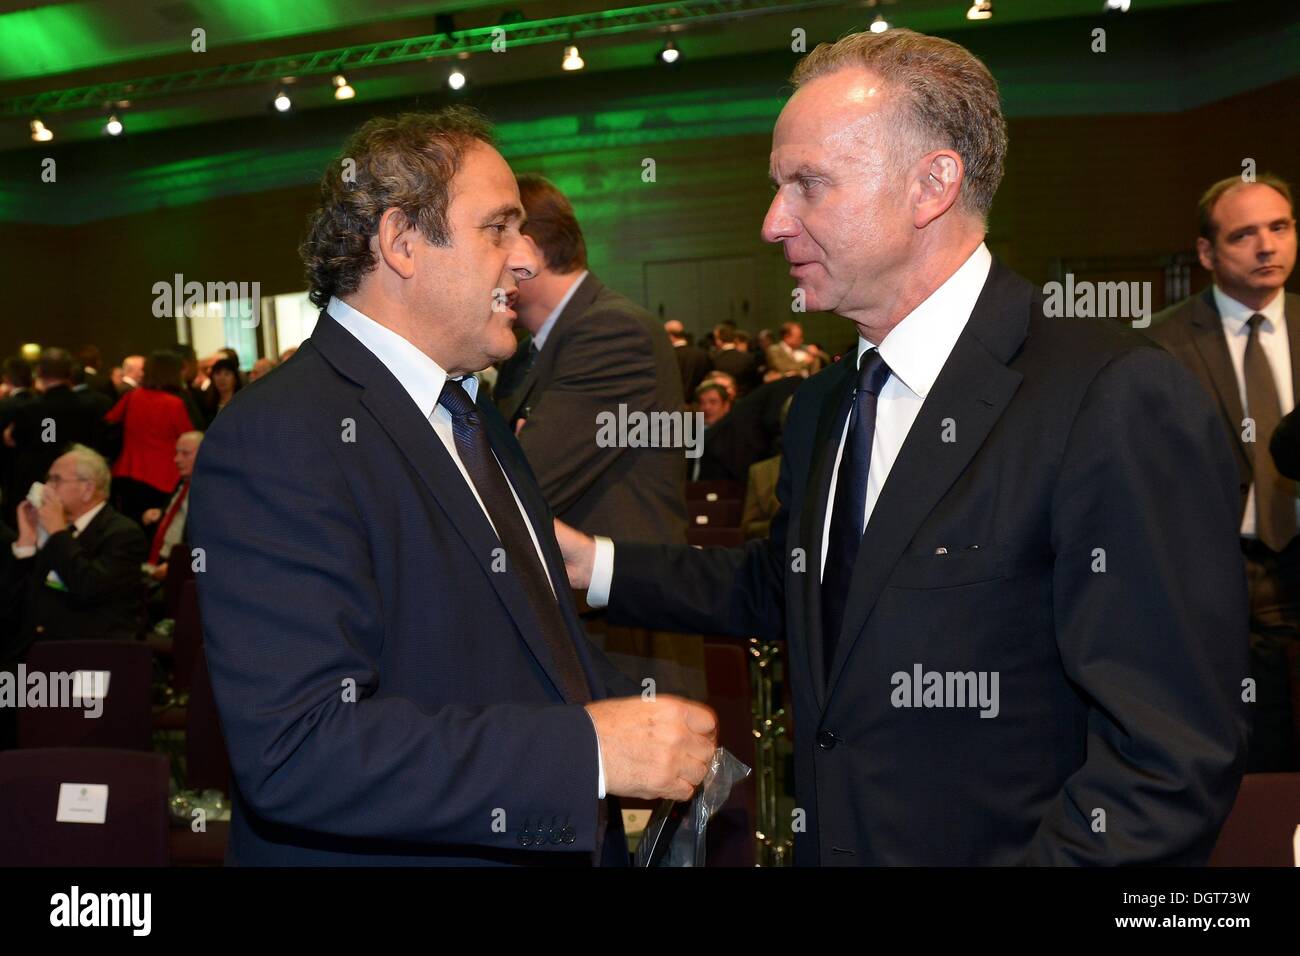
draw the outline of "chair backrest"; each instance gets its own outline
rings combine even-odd
[[[731,500],[743,500],[745,493],[745,487],[743,483],[729,480],[703,480],[701,481],[687,481],[685,488],[685,495],[688,502],[697,500],[706,501]]]
[[[715,501],[692,500],[687,502],[688,516],[688,524],[692,527],[715,527],[730,528],[739,527],[743,511],[743,501],[728,498]]]
[[[192,578],[184,583],[178,605],[172,637],[172,687],[178,693],[189,691],[199,653],[202,647],[202,634],[196,581]]]
[[[196,790],[216,789],[228,795],[231,793],[231,769],[208,673],[204,649],[200,646],[196,659],[186,717],[186,787]]]
[[[1245,775],[1233,807],[1222,829],[1209,861],[1210,866],[1239,867],[1279,866],[1288,867],[1295,865],[1293,842],[1296,827],[1300,825],[1300,773],[1262,773]]]
[[[38,641],[29,651],[24,665],[29,702],[34,681],[44,681],[47,692],[44,706],[20,708],[17,712],[17,736],[19,748],[68,747],[96,747],[149,751],[152,745],[151,701],[152,657],[148,645],[142,642],[102,640],[68,641]],[[80,703],[68,696],[79,693]]]
[[[53,748],[0,752],[0,832],[0,866],[127,867],[168,865],[168,762],[165,755],[108,749]],[[59,821],[60,808],[75,821],[83,821],[99,786],[108,788],[103,823]]]
[[[195,579],[188,550],[182,542],[172,547],[167,559],[167,575],[164,580],[163,591],[165,616],[176,619],[183,587],[186,582]]]
[[[755,834],[757,823],[756,778],[757,773],[749,665],[745,650],[739,644],[704,643],[704,652],[708,689],[708,702],[718,716],[718,742],[751,768],[752,773],[734,787],[729,798],[710,823],[706,836],[706,865],[712,867],[738,866],[751,867],[755,865],[757,849]]]

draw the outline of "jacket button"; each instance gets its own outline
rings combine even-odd
[[[832,732],[825,730],[817,732],[816,739],[817,743],[820,748],[826,750],[833,750],[838,740]]]
[[[519,832],[518,837],[518,841],[521,846],[527,847],[533,845],[533,837],[530,831],[526,828]]]
[[[571,826],[563,828],[563,842],[566,844],[573,844],[576,840],[576,830]]]

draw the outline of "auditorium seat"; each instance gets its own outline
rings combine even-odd
[[[746,490],[743,483],[729,480],[704,480],[700,481],[687,481],[685,491],[687,502],[697,501],[743,500]]]
[[[105,672],[102,711],[98,717],[87,717],[85,706],[23,708],[18,711],[17,736],[19,748],[78,747],[99,747],[146,751],[151,748],[151,700],[152,658],[148,645],[135,641],[86,640],[82,641],[45,641],[34,644],[28,654],[25,666],[29,675],[38,670],[48,676],[57,673],[69,674],[79,672]],[[88,691],[93,680],[87,676],[82,680]]]
[[[1219,867],[1291,867],[1295,865],[1293,842],[1296,827],[1300,825],[1300,773],[1262,773],[1245,775],[1235,802],[1209,860],[1209,865]]]
[[[0,866],[121,867],[164,866],[168,865],[168,761],[164,755],[117,749],[52,748],[0,752],[0,821]],[[57,821],[61,790],[65,784],[107,786],[107,803],[103,823]],[[64,791],[65,799],[79,797],[75,789]]]
[[[739,500],[722,499],[715,501],[706,501],[696,500],[687,502],[689,527],[715,527],[732,528],[740,526],[743,508],[743,502]]]

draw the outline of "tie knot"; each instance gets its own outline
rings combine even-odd
[[[449,378],[445,382],[437,403],[447,409],[454,419],[467,419],[475,413],[475,404],[459,381]]]
[[[891,371],[878,350],[873,348],[864,353],[859,362],[857,389],[878,395],[891,374]]]
[[[1254,313],[1249,317],[1248,322],[1252,332],[1256,332],[1267,318],[1259,313]]]

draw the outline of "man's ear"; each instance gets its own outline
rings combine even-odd
[[[1213,272],[1214,266],[1214,258],[1213,243],[1209,240],[1203,237],[1198,237],[1196,241],[1196,245],[1199,262],[1204,269],[1209,272]]]
[[[914,206],[914,228],[924,228],[947,212],[958,200],[964,175],[964,165],[959,155],[954,150],[944,149],[927,154],[917,166],[916,184],[918,188]]]
[[[411,226],[403,212],[395,207],[389,207],[381,216],[376,234],[372,241],[379,259],[388,267],[404,279],[411,279],[415,274],[416,269],[415,254],[415,245],[419,237],[418,231]]]

